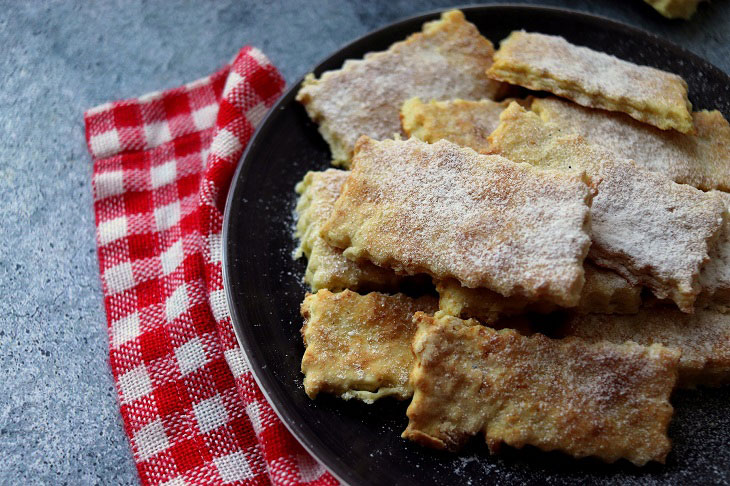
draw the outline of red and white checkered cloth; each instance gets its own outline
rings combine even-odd
[[[143,485],[232,484],[330,485],[338,482],[309,456],[282,425],[256,385],[233,332],[222,283],[221,237],[224,203],[235,167],[257,124],[280,95],[285,82],[261,51],[248,47],[241,50],[233,62],[211,76],[169,91],[148,94],[136,99],[107,103],[85,113],[87,145],[94,160],[93,183],[99,262],[104,294],[110,344],[110,362],[119,395],[121,412]]]

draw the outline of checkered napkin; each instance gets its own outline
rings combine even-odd
[[[232,484],[330,485],[338,482],[302,449],[280,422],[258,388],[234,336],[223,288],[221,261],[221,231],[225,199],[237,163],[257,124],[282,92],[284,81],[260,50],[243,48],[233,62],[213,75],[169,91],[152,93],[136,99],[107,103],[85,113],[87,145],[94,160],[93,185],[99,262],[104,294],[110,344],[110,362],[119,395],[121,411],[142,484]]]

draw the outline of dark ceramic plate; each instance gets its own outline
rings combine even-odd
[[[299,305],[306,291],[301,282],[305,263],[292,261],[294,186],[308,170],[324,170],[330,162],[329,149],[295,98],[300,83],[293,85],[266,118],[251,142],[239,166],[227,202],[224,232],[224,276],[235,331],[261,388],[283,421],[303,445],[341,480],[351,484],[477,484],[494,483],[575,484],[634,483],[722,483],[730,476],[730,415],[726,412],[730,397],[730,388],[676,392],[671,400],[677,410],[669,432],[675,445],[664,466],[655,463],[639,469],[624,461],[609,466],[590,459],[574,460],[559,453],[545,453],[529,448],[520,451],[509,449],[490,457],[481,438],[476,439],[459,455],[430,451],[399,438],[407,423],[406,404],[386,399],[370,405],[323,396],[312,402],[303,391],[299,364],[303,351]],[[606,19],[559,9],[523,6],[464,7],[467,18],[495,45],[515,28],[560,35],[574,42],[638,63],[678,73],[688,81],[694,108],[720,109],[727,118],[730,114],[730,77],[694,55],[658,37]],[[439,16],[432,12],[387,26],[347,45],[314,68],[316,74],[340,67],[345,59],[362,57],[368,51],[382,50],[420,28],[423,23]]]

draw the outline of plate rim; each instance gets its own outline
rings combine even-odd
[[[254,162],[249,162],[249,154],[258,144],[258,137],[262,133],[282,106],[290,103],[304,80],[306,73],[293,82],[270,109],[257,127],[238,162],[231,181],[225,203],[221,241],[222,246],[221,261],[223,277],[223,285],[235,335],[255,382],[279,419],[298,442],[311,456],[342,484],[350,485],[355,478],[350,475],[351,471],[338,455],[333,462],[322,444],[317,443],[304,429],[298,427],[292,418],[281,411],[282,405],[269,391],[275,379],[259,361],[264,361],[262,357],[255,357],[255,341],[246,335],[245,329],[250,328],[251,323],[238,312],[231,288],[229,245],[229,229],[231,225],[231,208],[236,187],[242,180],[241,173]],[[546,12],[573,17],[579,17],[586,21],[607,24],[612,28],[631,35],[649,37],[664,48],[708,67],[727,77],[730,75],[707,60],[691,51],[659,35],[629,24],[604,16],[561,7],[530,4],[496,3],[494,4],[468,4],[430,10],[400,18],[366,33],[342,45],[319,60],[307,73],[320,73],[324,66],[343,51],[380,33],[414,21],[426,22],[449,10],[461,10],[468,19],[470,11],[485,10],[515,9],[529,11],[533,13]]]

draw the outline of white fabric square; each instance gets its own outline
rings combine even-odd
[[[211,309],[213,314],[216,321],[219,321],[229,316],[227,300],[224,288],[219,290],[213,291],[210,294],[210,299]]]
[[[211,263],[220,263],[222,260],[222,238],[221,233],[214,233],[209,235],[208,240],[210,256]]]
[[[186,483],[185,480],[181,477],[179,476],[160,484],[159,486],[186,486],[190,483]]]
[[[230,94],[231,90],[238,86],[243,79],[242,76],[233,70],[231,70],[228,75],[224,89],[223,98],[225,98]]]
[[[240,450],[231,454],[213,459],[218,470],[222,480],[225,482],[231,482],[244,481],[248,479],[252,479],[254,475],[244,455]]]
[[[96,157],[104,157],[119,152],[121,146],[119,136],[116,128],[90,137],[90,144],[92,152]]]
[[[137,399],[142,397],[152,392],[152,384],[144,364],[142,364],[120,376],[118,380],[124,403],[130,403]]]
[[[101,222],[98,226],[98,236],[99,244],[102,246],[123,237],[127,236],[127,220],[125,215],[108,221]]]
[[[237,347],[224,351],[224,356],[229,367],[234,377],[234,379],[237,378],[243,374],[248,370],[248,365],[242,352],[239,346],[235,346]]]
[[[312,482],[324,474],[325,468],[309,455],[297,454],[296,456],[297,468],[299,472],[299,480],[303,483]]]
[[[219,394],[213,397],[202,401],[193,405],[193,409],[201,432],[206,433],[214,429],[223,425],[228,422],[228,414]]]
[[[167,299],[165,308],[167,321],[172,321],[188,310],[190,305],[189,298],[187,292],[186,285],[183,284],[175,290]]]
[[[160,231],[166,230],[178,223],[181,217],[179,200],[161,207],[154,209],[154,217],[157,229]]]
[[[151,185],[153,189],[158,188],[175,181],[176,175],[176,162],[173,160],[150,169],[151,181]]]
[[[262,101],[247,111],[246,116],[247,119],[252,125],[257,126],[267,113],[268,109]]]
[[[97,199],[100,199],[120,194],[124,192],[123,171],[120,170],[116,171],[111,171],[99,173],[95,177],[95,188]]]
[[[164,275],[168,275],[174,271],[182,262],[184,258],[182,240],[179,240],[161,254],[161,263]]]
[[[175,349],[175,353],[181,373],[184,375],[196,370],[203,366],[207,363],[207,358],[202,343],[198,337],[192,339],[183,345]]]
[[[245,407],[248,416],[251,421],[253,427],[256,435],[259,436],[263,429],[263,425],[261,417],[261,412],[259,404],[257,402],[253,401]]]
[[[218,112],[219,106],[216,104],[213,104],[206,106],[192,112],[192,115],[196,128],[200,130],[206,129],[212,127],[215,123]]]
[[[134,434],[134,441],[140,461],[146,460],[163,451],[169,447],[169,441],[162,422],[159,418],[143,427]]]
[[[146,103],[157,100],[162,98],[164,92],[160,91],[153,91],[148,93],[141,95],[138,99],[139,102]]]
[[[160,122],[145,124],[144,127],[145,135],[148,145],[154,147],[170,141],[172,138],[170,131],[169,125],[167,121],[162,121]]]
[[[114,105],[111,101],[106,103],[102,104],[89,109],[85,112],[87,116],[93,115],[107,111],[114,107]]]
[[[231,155],[242,148],[241,142],[239,140],[233,133],[226,129],[222,129],[216,135],[211,146],[211,151],[220,157],[225,158]]]
[[[134,313],[112,322],[112,347],[117,347],[127,342],[137,338],[140,334],[140,321],[138,313]]]
[[[110,294],[117,293],[132,288],[135,284],[133,272],[131,263],[125,262],[109,268],[104,273],[104,280],[106,283],[107,289]]]
[[[261,67],[267,67],[270,63],[268,59],[260,49],[253,48],[249,51],[249,55],[256,60]]]

